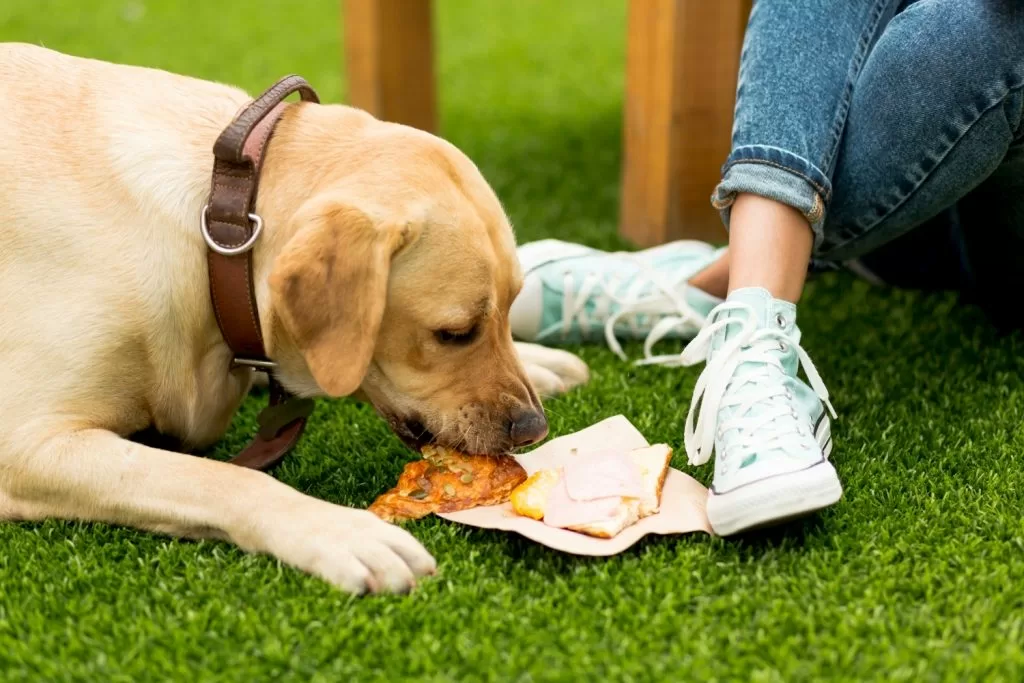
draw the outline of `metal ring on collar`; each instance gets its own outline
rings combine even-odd
[[[248,216],[253,225],[252,233],[246,241],[240,245],[235,247],[225,247],[216,242],[210,234],[208,229],[207,216],[209,205],[205,205],[201,214],[201,230],[204,240],[211,250],[223,256],[234,256],[246,253],[253,248],[262,231],[263,226],[263,222],[260,216],[255,213],[249,213]]]

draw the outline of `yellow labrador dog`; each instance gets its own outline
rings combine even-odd
[[[213,141],[250,98],[238,89],[153,70],[76,58],[28,45],[2,44],[0,53],[0,264],[0,519],[59,518],[104,521],[183,536],[225,539],[253,552],[267,553],[353,592],[406,590],[436,567],[431,556],[412,536],[366,512],[337,506],[301,494],[265,474],[217,461],[147,447],[124,438],[151,427],[194,448],[218,440],[252,384],[251,369],[234,368],[211,307],[205,245],[197,223],[210,189]],[[507,314],[521,282],[512,230],[499,202],[473,163],[452,145],[418,130],[379,121],[357,109],[302,103],[288,106],[266,150],[257,206],[266,226],[253,254],[255,291],[267,352],[278,364],[277,379],[300,396],[354,396],[370,401],[408,443],[428,439],[478,452],[503,451],[543,439],[548,429],[537,393],[552,393],[586,380],[586,366],[569,354],[513,344]]]

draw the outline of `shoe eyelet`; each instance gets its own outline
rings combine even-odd
[[[784,342],[780,340],[778,343],[779,350],[784,353],[788,352],[788,347]]]
[[[775,321],[778,327],[782,328],[786,328],[786,320],[784,316],[780,313],[776,315]]]

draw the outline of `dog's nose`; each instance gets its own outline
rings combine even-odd
[[[513,414],[510,432],[512,442],[515,447],[527,446],[543,440],[548,435],[548,424],[545,416],[542,412],[531,410],[525,410]]]

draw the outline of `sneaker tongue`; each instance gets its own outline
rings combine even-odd
[[[769,325],[773,307],[774,299],[768,291],[762,288],[744,288],[736,290],[729,294],[727,301],[731,303],[738,303],[745,304],[753,309],[754,322],[759,329]],[[748,314],[743,311],[726,311],[721,314],[721,318],[745,318]],[[734,329],[730,327],[726,332],[733,333]]]
[[[792,345],[799,344],[800,332],[796,325],[796,304],[776,299],[767,290],[760,288],[744,288],[732,292],[726,300],[731,303],[741,303],[750,307],[750,311],[738,310],[728,310],[716,315],[716,320],[727,319],[752,319],[756,329],[774,329],[782,331]],[[782,370],[768,363],[747,361],[737,367],[733,376],[740,379],[730,383],[731,390],[743,391],[739,384],[758,385],[764,382],[783,382],[799,395],[809,390],[797,379],[799,360],[791,347],[784,350],[782,346],[769,345],[764,352],[780,359]],[[731,325],[719,332],[712,341],[712,357],[727,340],[740,332],[741,325]],[[764,455],[785,455],[785,450],[774,448],[758,452],[757,457],[748,456],[748,460],[741,467],[751,464]],[[738,407],[722,408],[719,419],[728,419],[737,415]],[[748,415],[752,416],[764,408],[760,404],[753,404]]]
[[[756,329],[762,329],[771,327],[781,329],[796,342],[799,334],[796,329],[796,306],[792,303],[776,299],[764,288],[741,288],[729,294],[727,302],[744,304],[750,307],[751,312],[740,310],[728,310],[716,315],[716,320],[733,318],[742,319],[752,316]],[[712,355],[729,339],[740,332],[740,325],[731,325],[721,331],[712,342]],[[761,368],[763,364],[746,362],[739,366],[737,374],[743,374]],[[792,360],[784,357],[783,361],[788,370]],[[780,350],[779,355],[788,356]]]

